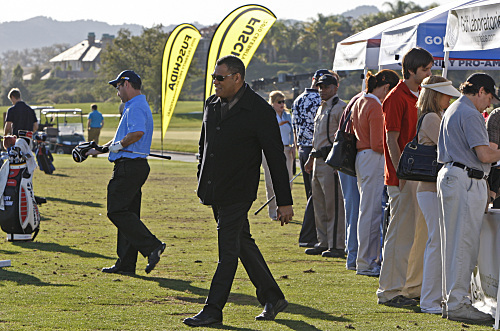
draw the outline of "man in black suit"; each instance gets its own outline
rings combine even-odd
[[[198,169],[198,196],[203,204],[212,206],[218,230],[219,262],[203,310],[195,316],[185,319],[184,323],[191,326],[202,326],[222,323],[222,310],[227,301],[237,267],[239,257],[256,289],[257,298],[264,307],[263,312],[255,318],[259,320],[274,320],[275,316],[287,307],[288,303],[270,271],[251,235],[247,216],[252,203],[256,199],[263,151],[269,165],[277,203],[277,215],[282,225],[287,224],[293,217],[292,199],[280,132],[273,108],[244,82],[245,70],[243,62],[237,57],[230,55],[219,59],[212,75],[216,94],[211,96],[205,102],[203,122],[199,145],[200,161]]]

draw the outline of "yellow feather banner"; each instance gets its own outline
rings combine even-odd
[[[201,38],[201,34],[193,25],[187,24],[181,24],[172,31],[166,43],[163,56],[162,67],[162,139],[164,138],[173,113],[187,73],[196,49]]]
[[[261,42],[269,30],[276,20],[276,16],[268,9],[259,5],[246,5],[236,9],[227,16],[220,24],[215,32],[210,45],[207,61],[205,83],[205,101],[213,92],[213,84],[211,76],[215,68],[216,61],[221,57],[228,55],[234,55],[240,58],[243,62],[245,66],[247,66]]]

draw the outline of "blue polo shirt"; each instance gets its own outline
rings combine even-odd
[[[89,121],[90,119],[90,128],[100,128],[102,127],[103,117],[101,113],[97,110],[92,110],[92,111],[88,116]]]
[[[141,94],[133,98],[125,103],[124,111],[112,143],[120,141],[129,133],[141,131],[145,133],[140,140],[123,149],[142,153],[149,154],[152,140],[153,128],[153,120],[152,113],[144,95]],[[147,156],[119,151],[118,153],[109,153],[108,160],[112,162],[120,158],[144,158]]]

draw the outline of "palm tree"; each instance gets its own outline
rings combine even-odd
[[[392,16],[394,18],[406,15],[407,14],[415,12],[423,11],[423,8],[412,1],[406,2],[399,0],[398,0],[393,3],[389,2],[384,2],[383,6],[389,6],[390,10],[389,9],[388,14]]]

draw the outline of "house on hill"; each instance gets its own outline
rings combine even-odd
[[[103,35],[101,40],[96,40],[94,32],[90,32],[87,39],[79,43],[49,60],[54,70],[53,69],[52,77],[67,78],[88,78],[95,77],[95,71],[99,70],[100,62],[100,56],[102,49],[104,49],[108,43],[111,43],[114,38],[114,35],[104,34]]]

